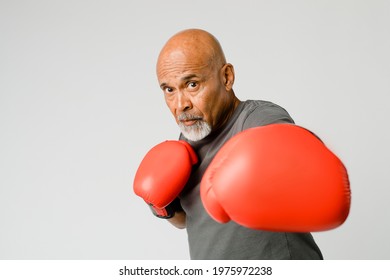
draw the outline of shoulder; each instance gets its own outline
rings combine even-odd
[[[257,100],[248,100],[243,103],[244,106],[240,116],[242,124],[242,128],[245,129],[253,127],[266,125],[270,124],[281,123],[294,123],[293,119],[286,110],[282,107],[276,104],[269,101]]]

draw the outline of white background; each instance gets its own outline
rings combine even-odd
[[[174,228],[165,221],[153,217],[144,202],[133,194],[132,183],[139,162],[152,146],[166,139],[176,139],[179,131],[165,104],[155,76],[155,62],[160,49],[170,36],[185,28],[204,28],[220,39],[228,61],[235,65],[236,75],[235,91],[240,100],[259,99],[272,101],[286,108],[298,124],[307,127],[319,135],[344,162],[349,171],[352,193],[351,213],[345,224],[336,230],[313,234],[326,259],[390,259],[389,185],[388,181],[390,152],[388,145],[390,137],[387,115],[390,98],[390,1],[212,1],[206,0],[124,1],[42,1],[0,0],[0,259],[189,259],[186,232]]]

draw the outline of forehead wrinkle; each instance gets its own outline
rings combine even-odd
[[[157,62],[157,73],[163,73],[171,71],[184,72],[185,70],[194,71],[198,71],[205,68],[213,68],[216,58],[217,57],[213,48],[201,48],[195,44],[190,46],[186,46],[186,44],[182,45],[171,45],[165,46],[161,52]]]
[[[186,80],[190,77],[198,77],[202,78],[205,74],[205,72],[209,73],[209,64],[200,64],[188,62],[175,62],[170,60],[166,60],[159,65],[157,73],[160,80],[161,80],[161,84],[166,84],[170,82],[165,80],[169,80],[173,79],[182,81]]]

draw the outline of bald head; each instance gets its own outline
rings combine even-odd
[[[196,63],[200,66],[211,67],[220,67],[226,63],[226,60],[222,49],[217,39],[211,34],[206,31],[198,29],[188,29],[178,33],[169,39],[162,49],[158,58],[157,65],[157,72],[159,72],[161,66],[173,63],[176,63],[184,58],[191,63]]]

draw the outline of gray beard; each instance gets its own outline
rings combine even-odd
[[[206,122],[202,120],[197,120],[194,124],[194,125],[189,126],[185,126],[185,125],[179,122],[179,126],[181,131],[185,138],[186,138],[191,141],[198,141],[204,138],[210,134],[211,132],[211,126]],[[186,118],[182,115],[180,119],[184,120]]]

